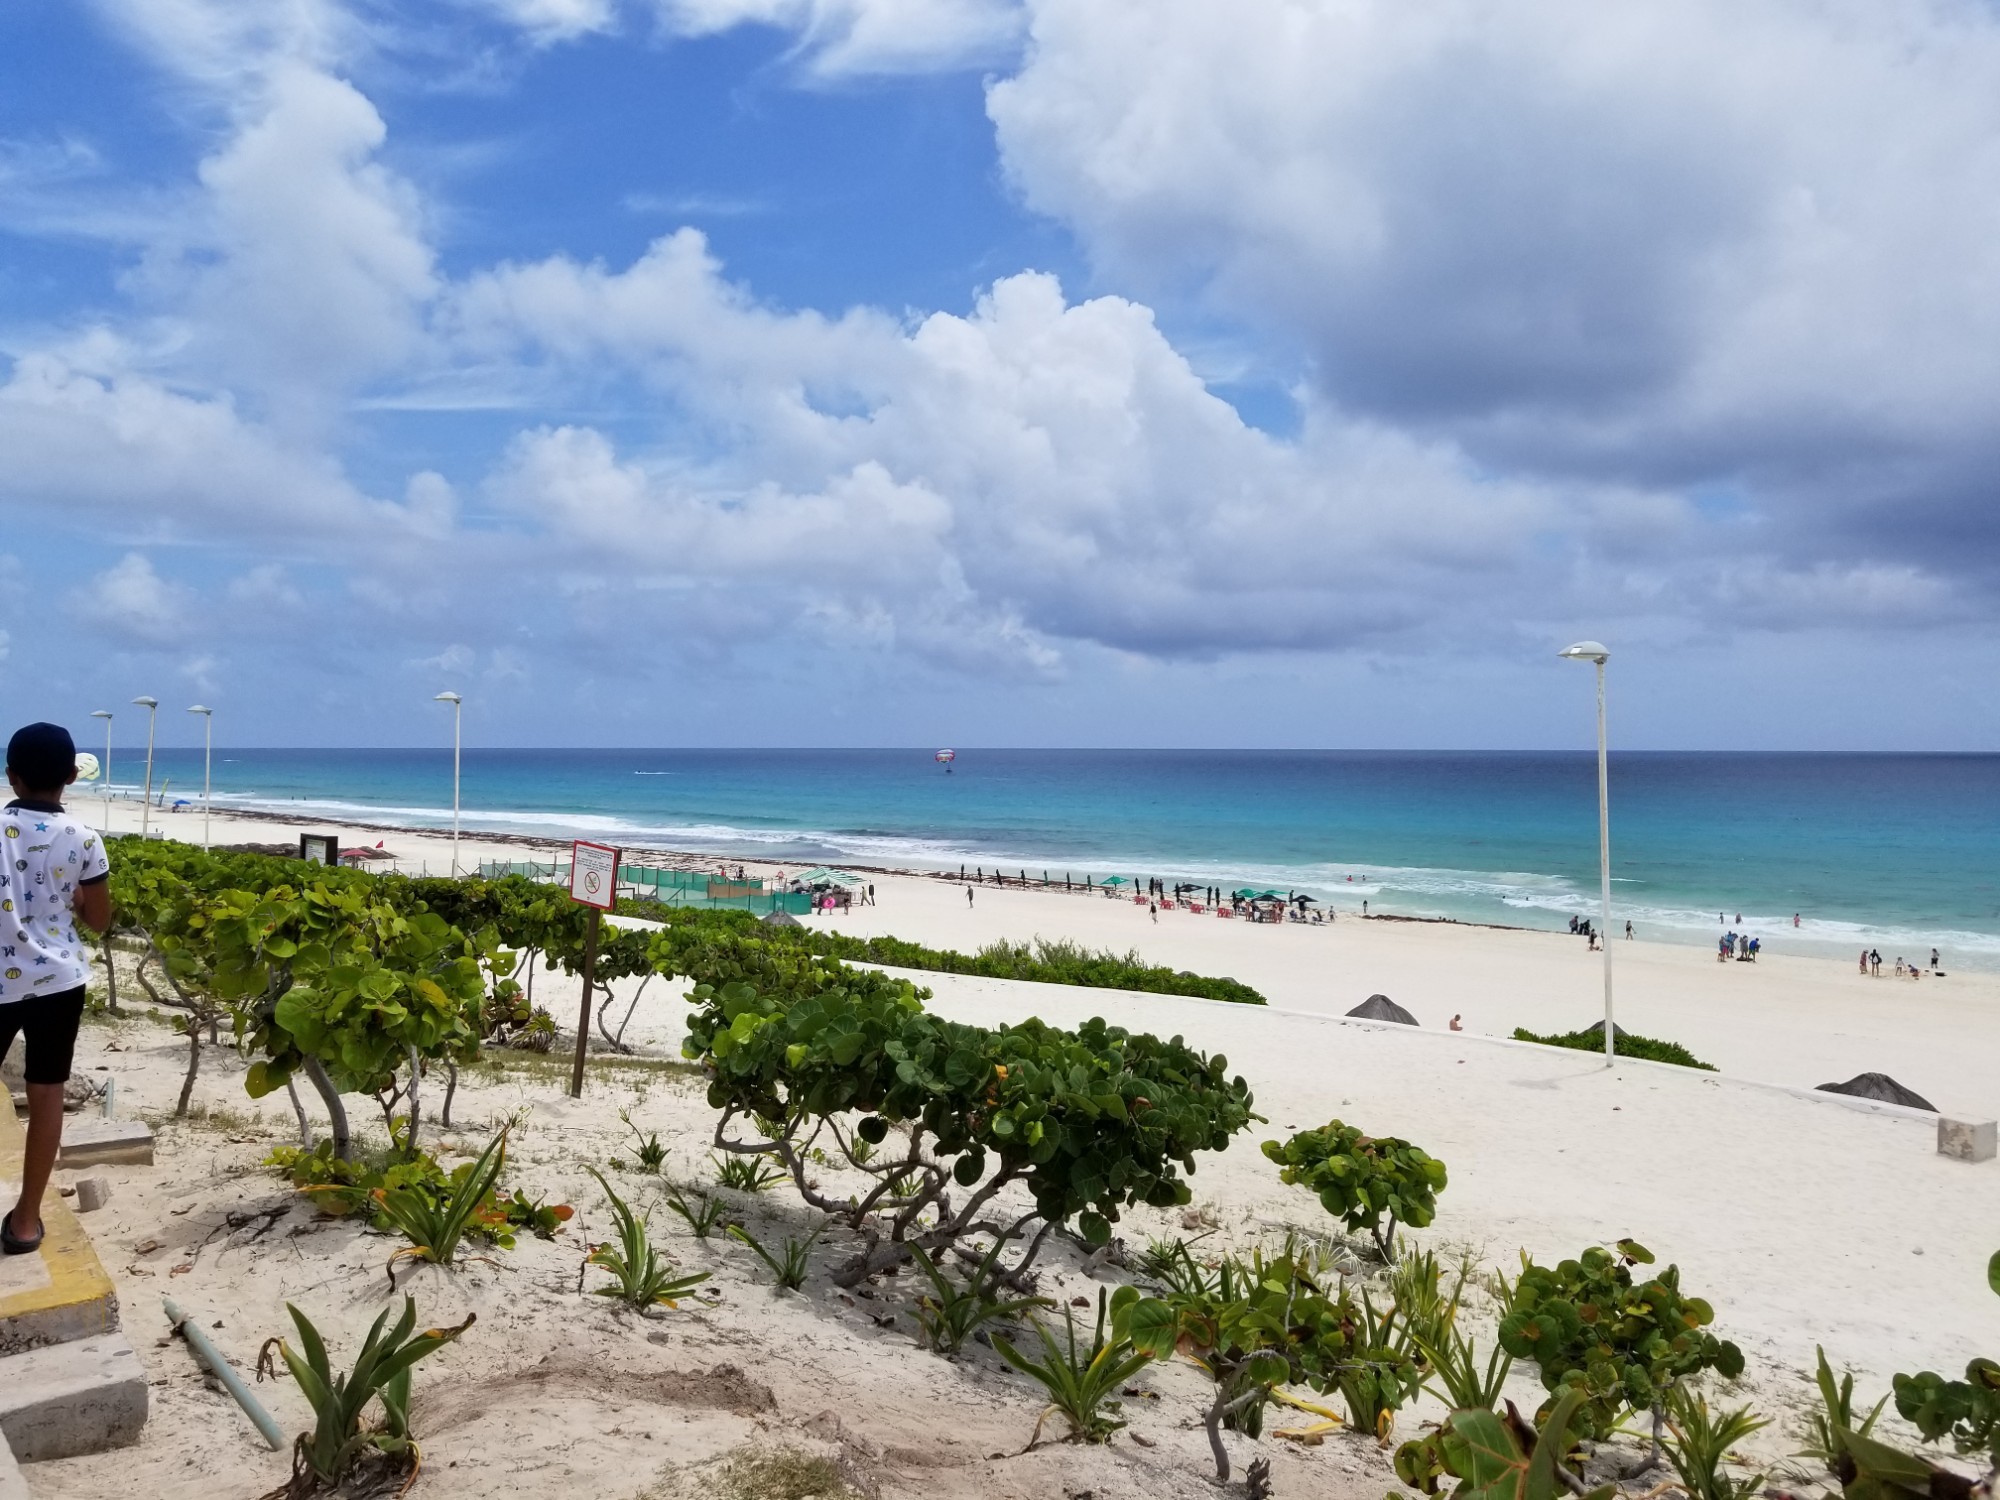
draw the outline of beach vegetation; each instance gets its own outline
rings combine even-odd
[[[1367,1231],[1384,1262],[1395,1261],[1397,1225],[1423,1228],[1435,1219],[1436,1194],[1447,1186],[1446,1165],[1403,1139],[1371,1136],[1336,1119],[1317,1129],[1300,1132],[1282,1142],[1266,1141],[1261,1148],[1267,1157],[1281,1166],[1281,1180],[1316,1193],[1327,1212],[1340,1219],[1349,1231]]]
[[[1680,1383],[1711,1369],[1729,1380],[1741,1376],[1745,1364],[1739,1347],[1707,1331],[1714,1315],[1709,1303],[1682,1293],[1676,1265],[1636,1278],[1634,1269],[1654,1265],[1655,1256],[1628,1238],[1610,1249],[1595,1245],[1550,1269],[1523,1258],[1522,1270],[1507,1291],[1498,1339],[1515,1359],[1533,1362],[1550,1397],[1539,1414],[1545,1417],[1564,1393],[1576,1391],[1584,1398],[1574,1414],[1580,1437],[1607,1437],[1627,1412],[1652,1413],[1656,1445],[1670,1392]]]
[[[323,1213],[336,1217],[363,1214],[377,1232],[396,1233],[399,1227],[382,1208],[382,1199],[393,1191],[403,1203],[413,1194],[428,1200],[431,1212],[441,1213],[477,1167],[473,1161],[448,1170],[427,1151],[408,1159],[399,1152],[361,1153],[346,1159],[334,1155],[330,1141],[323,1141],[311,1150],[289,1145],[273,1149],[262,1164],[290,1180]],[[574,1214],[571,1205],[530,1198],[518,1188],[505,1197],[490,1183],[485,1196],[464,1223],[463,1234],[501,1248],[513,1248],[515,1229],[526,1229],[542,1239],[553,1238]]]
[[[708,1239],[716,1227],[727,1219],[728,1207],[722,1201],[670,1183],[667,1187],[662,1201],[685,1221],[693,1235],[699,1239]]]
[[[633,1166],[643,1172],[658,1173],[664,1165],[667,1157],[667,1149],[658,1132],[645,1132],[632,1120],[630,1109],[619,1111],[619,1118],[634,1137],[631,1153]]]
[[[1619,1057],[1663,1063],[1705,1071],[1717,1071],[1713,1066],[1696,1058],[1685,1048],[1676,1043],[1621,1033],[1616,1038],[1615,1045]],[[1512,1035],[1515,1040],[1603,1055],[1604,1046],[1603,1030],[1599,1027],[1560,1034],[1537,1034],[1525,1028],[1517,1028]]]
[[[1502,1412],[1482,1407],[1453,1410],[1433,1433],[1402,1445],[1395,1457],[1397,1478],[1428,1496],[1448,1494],[1460,1500],[1562,1500],[1574,1494],[1584,1500],[1611,1500],[1618,1492],[1609,1483],[1587,1491],[1570,1464],[1575,1435],[1574,1421],[1586,1398],[1581,1390],[1568,1389],[1553,1402],[1537,1428],[1523,1419],[1510,1401]]]
[[[589,1170],[607,1196],[615,1231],[613,1239],[592,1245],[586,1263],[611,1273],[611,1283],[596,1290],[598,1295],[616,1298],[628,1306],[642,1311],[659,1304],[676,1309],[679,1300],[711,1276],[707,1271],[680,1276],[650,1242],[647,1220],[637,1215],[594,1167]]]
[[[1247,1259],[1224,1258],[1201,1283],[1122,1306],[1123,1325],[1138,1351],[1162,1359],[1182,1353],[1209,1376],[1212,1394],[1203,1419],[1220,1481],[1228,1481],[1231,1465],[1221,1432],[1232,1428],[1254,1438],[1261,1435],[1264,1410],[1280,1385],[1303,1383],[1325,1394],[1342,1388],[1343,1379],[1353,1383],[1349,1396],[1370,1402],[1378,1422],[1391,1401],[1406,1400],[1418,1390],[1418,1371],[1407,1353],[1368,1340],[1385,1336],[1383,1328],[1360,1329],[1359,1308],[1345,1291],[1330,1296],[1291,1242],[1271,1255],[1256,1247]],[[1355,1378],[1363,1366],[1386,1365],[1387,1378],[1363,1391]]]
[[[1763,1470],[1740,1478],[1725,1472],[1725,1463],[1732,1450],[1745,1439],[1770,1424],[1768,1419],[1758,1417],[1747,1405],[1725,1413],[1712,1413],[1705,1398],[1690,1385],[1682,1384],[1670,1391],[1666,1398],[1666,1431],[1661,1445],[1691,1500],[1750,1500],[1761,1492],[1769,1475]]]
[[[1140,1303],[1137,1291],[1123,1286],[1110,1296],[1100,1287],[1094,1331],[1088,1344],[1079,1344],[1074,1314],[1065,1306],[1063,1337],[1059,1340],[1040,1318],[1031,1317],[1028,1323],[1041,1348],[1040,1358],[1029,1358],[1001,1333],[992,1335],[991,1344],[1011,1366],[1041,1384],[1051,1400],[1038,1419],[1028,1445],[1033,1447],[1048,1416],[1060,1414],[1069,1426],[1068,1440],[1102,1444],[1125,1425],[1117,1397],[1128,1381],[1151,1362],[1153,1354],[1138,1350],[1123,1324],[1124,1316]]]
[[[710,1157],[715,1170],[717,1183],[720,1187],[747,1193],[760,1193],[785,1180],[786,1174],[762,1156],[750,1154]]]
[[[930,1292],[920,1295],[913,1310],[926,1348],[949,1357],[958,1353],[967,1341],[986,1324],[1014,1319],[1029,1309],[1052,1305],[1043,1297],[1000,1298],[983,1289],[991,1285],[991,1271],[1005,1244],[996,1240],[967,1282],[955,1282],[921,1246],[912,1248],[911,1257],[930,1287]]]
[[[1089,948],[1069,940],[997,941],[969,955],[888,936],[863,937],[811,928],[763,928],[744,912],[678,907],[648,902],[627,902],[620,909],[664,923],[683,940],[725,941],[752,937],[819,957],[925,971],[1185,996],[1246,1004],[1266,1004],[1265,998],[1251,986],[1229,978],[1200,975],[1146,963],[1135,950],[1122,955]]]
[[[1016,1287],[1053,1228],[1071,1223],[1087,1245],[1102,1246],[1125,1205],[1180,1206],[1191,1196],[1182,1178],[1197,1151],[1219,1149],[1251,1120],[1249,1086],[1226,1075],[1226,1060],[1092,1019],[1070,1033],[1033,1019],[993,1029],[949,1022],[924,1010],[922,993],[906,980],[871,970],[854,970],[784,945],[740,943],[703,957],[683,952],[675,961],[699,969],[684,1056],[710,1067],[709,1103],[721,1111],[715,1143],[728,1152],[766,1155],[781,1163],[806,1201],[869,1239],[833,1277],[845,1287],[901,1264],[915,1244],[935,1257],[975,1232],[1023,1247],[1017,1259],[993,1259],[985,1293],[1004,1283]],[[822,1193],[806,1173],[808,1149],[822,1141],[872,1184],[863,1192],[837,1200]],[[1017,1183],[1033,1202],[1025,1211],[992,1218],[999,1193]],[[881,1149],[895,1131],[895,1145],[857,1162],[853,1141]]]
[[[1822,1346],[1816,1349],[1817,1364],[1816,1381],[1819,1406],[1806,1414],[1805,1445],[1799,1456],[1817,1459],[1831,1472],[1835,1470],[1843,1451],[1839,1438],[1842,1433],[1853,1432],[1865,1437],[1870,1435],[1891,1397],[1885,1395],[1856,1423],[1855,1379],[1852,1371],[1845,1371],[1837,1381]]]
[[[839,1463],[831,1458],[791,1448],[740,1450],[726,1458],[708,1479],[717,1500],[862,1500],[857,1491],[843,1480]],[[674,1494],[685,1493],[676,1487]]]
[[[805,1238],[787,1237],[776,1253],[768,1248],[741,1224],[727,1225],[728,1234],[747,1246],[771,1271],[779,1289],[794,1291],[802,1289],[809,1274],[811,1251],[827,1227],[827,1221],[823,1220]]]
[[[370,1194],[378,1216],[411,1242],[390,1257],[392,1286],[395,1261],[406,1258],[423,1260],[442,1267],[453,1266],[461,1244],[476,1224],[484,1228],[488,1237],[511,1248],[513,1237],[505,1232],[506,1216],[493,1205],[493,1190],[505,1162],[507,1133],[503,1131],[495,1137],[476,1160],[455,1170],[440,1189],[416,1181],[374,1188]]]
[[[1897,1413],[1918,1430],[1929,1443],[1949,1442],[1956,1452],[1966,1455],[1983,1454],[1993,1468],[2000,1469],[2000,1363],[1978,1356],[1968,1363],[1963,1380],[1947,1380],[1933,1372],[1895,1375],[1892,1384]],[[1987,1269],[1988,1285],[2000,1296],[2000,1251],[1990,1258]]]
[[[312,1411],[315,1425],[294,1441],[292,1477],[265,1500],[299,1500],[345,1487],[363,1470],[376,1467],[384,1480],[405,1469],[412,1480],[422,1458],[409,1428],[411,1373],[414,1365],[462,1335],[476,1320],[473,1314],[454,1327],[417,1330],[414,1299],[407,1297],[397,1322],[384,1333],[390,1310],[385,1308],[374,1321],[349,1371],[335,1373],[322,1335],[296,1305],[286,1304],[297,1335],[297,1347],[282,1336],[268,1340],[258,1355],[258,1378],[274,1373],[273,1349],[281,1356]],[[381,1405],[382,1418],[371,1426],[367,1419],[371,1402]]]
[[[1419,1394],[1423,1374],[1407,1321],[1398,1303],[1386,1300],[1379,1309],[1370,1290],[1362,1288],[1357,1302],[1350,1302],[1347,1331],[1351,1349],[1338,1367],[1335,1385],[1347,1409],[1347,1422],[1354,1431],[1373,1434],[1385,1446],[1393,1430],[1397,1411]]]

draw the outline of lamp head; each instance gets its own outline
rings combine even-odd
[[[149,696],[139,696],[132,701],[134,705],[146,707],[150,710],[156,710],[158,705],[157,700]]]
[[[1588,640],[1571,645],[1559,653],[1561,657],[1574,660],[1587,661],[1602,665],[1608,660],[1609,653],[1607,648],[1600,643]]]
[[[107,720],[108,721],[114,717],[112,712],[107,710],[97,710],[91,712],[90,716]]]
[[[462,703],[461,695],[452,691],[446,691],[436,695],[434,701],[446,702],[456,704]]]
[[[201,705],[196,705],[190,707],[187,711],[191,713],[207,716],[212,716],[212,709]]]

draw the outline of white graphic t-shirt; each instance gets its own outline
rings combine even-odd
[[[0,1004],[15,1003],[37,995],[63,992],[86,984],[89,972],[88,954],[77,938],[71,902],[80,886],[108,878],[108,861],[98,834],[76,817],[50,804],[25,801],[11,802],[0,814]]]

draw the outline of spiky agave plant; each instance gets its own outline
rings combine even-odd
[[[656,1304],[677,1308],[678,1300],[711,1276],[707,1271],[679,1277],[650,1243],[646,1221],[639,1218],[611,1187],[602,1174],[591,1168],[590,1172],[606,1192],[617,1231],[616,1242],[604,1242],[591,1248],[587,1263],[609,1271],[614,1279],[610,1285],[597,1289],[599,1295],[614,1297],[642,1311]]]
[[[281,1336],[266,1341],[257,1358],[258,1379],[273,1371],[272,1350],[281,1355],[314,1413],[314,1427],[296,1438],[292,1477],[264,1500],[302,1500],[340,1487],[371,1454],[391,1464],[407,1464],[413,1481],[422,1457],[409,1429],[408,1412],[411,1367],[465,1332],[477,1320],[474,1313],[454,1327],[415,1332],[415,1299],[406,1296],[401,1316],[385,1335],[390,1309],[384,1308],[374,1321],[349,1372],[334,1373],[323,1338],[308,1317],[295,1304],[286,1304],[298,1336],[298,1349]],[[378,1427],[363,1423],[370,1401],[380,1399],[385,1418]]]
[[[507,1131],[501,1131],[468,1170],[461,1169],[444,1189],[436,1192],[414,1187],[377,1188],[373,1195],[378,1212],[411,1242],[391,1255],[388,1269],[393,1289],[396,1262],[406,1258],[426,1260],[446,1268],[453,1264],[462,1240],[485,1205],[505,1162]]]

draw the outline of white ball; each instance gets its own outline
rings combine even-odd
[[[78,779],[82,781],[96,781],[100,775],[100,763],[93,753],[79,752],[76,756]]]

